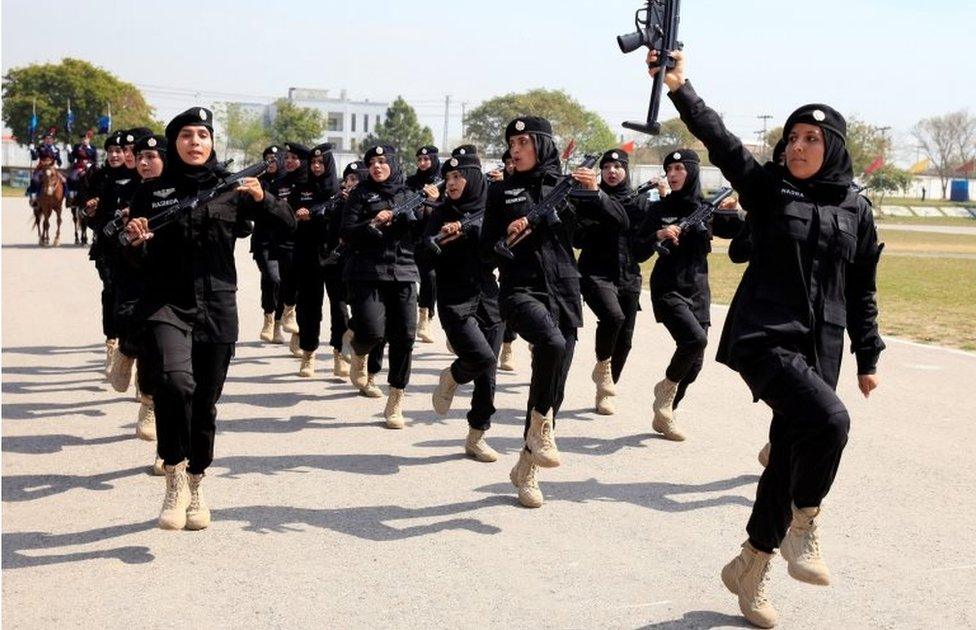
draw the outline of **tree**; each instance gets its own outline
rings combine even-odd
[[[381,144],[393,146],[401,157],[401,162],[406,165],[410,163],[409,157],[421,146],[433,144],[434,139],[431,129],[426,126],[421,127],[416,112],[406,101],[402,96],[398,96],[386,111],[383,121],[374,127],[373,132],[364,138],[360,144],[364,148]]]
[[[948,183],[955,167],[964,162],[964,153],[960,153],[960,147],[965,141],[960,142],[960,136],[973,133],[967,127],[976,124],[976,120],[964,111],[960,111],[921,120],[911,132],[939,176],[942,190],[942,199],[946,198]]]
[[[855,174],[861,174],[879,157],[885,159],[890,149],[890,142],[882,129],[854,117],[848,118],[846,146],[851,157]]]
[[[133,84],[122,81],[110,73],[83,60],[64,57],[59,64],[34,64],[9,70],[2,79],[3,121],[14,133],[19,144],[26,145],[36,139],[27,137],[28,124],[35,100],[39,131],[54,127],[58,128],[60,137],[64,138],[67,104],[69,99],[74,118],[72,141],[89,129],[96,129],[99,117],[107,113],[110,105],[113,129],[121,129],[144,126],[160,132],[164,125],[154,118],[154,110],[146,102],[140,91]]]
[[[316,143],[323,135],[327,123],[322,113],[316,109],[297,106],[286,98],[282,98],[275,101],[273,105],[274,113],[269,130],[269,137],[281,142],[293,142],[311,146]]]
[[[906,191],[911,185],[914,177],[907,171],[898,168],[892,165],[884,165],[884,166],[870,174],[865,181],[868,189],[879,193],[878,205],[883,205],[885,194],[900,191]]]
[[[552,123],[557,142],[562,145],[575,138],[578,152],[604,152],[617,144],[615,136],[602,118],[597,114],[584,108],[577,101],[561,90],[534,89],[523,93],[512,93],[490,99],[472,110],[465,116],[464,123],[467,139],[481,147],[486,154],[500,155],[505,149],[504,128],[511,120],[520,116],[532,115],[545,117]]]
[[[688,148],[697,150],[702,144],[695,138],[681,119],[676,117],[662,122],[660,133],[655,136],[650,136],[645,145],[651,151],[652,159],[658,163],[662,163],[667,155],[680,148]],[[701,157],[704,162],[707,158],[703,150]]]
[[[221,124],[226,141],[227,149],[242,151],[245,163],[250,164],[260,159],[262,151],[272,142],[269,128],[258,114],[246,111],[240,103],[226,103],[216,108],[216,115]]]

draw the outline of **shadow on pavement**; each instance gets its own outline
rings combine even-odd
[[[3,475],[2,482],[3,502],[18,502],[35,500],[63,493],[75,489],[93,490],[98,491],[110,490],[114,487],[110,482],[141,474],[148,474],[148,468],[143,466],[88,476],[51,474],[52,475]],[[6,533],[3,540],[6,544]]]
[[[51,454],[60,452],[67,446],[92,446],[115,443],[133,439],[133,434],[128,433],[123,435],[117,435],[88,439],[66,434],[36,435],[22,436],[3,436],[2,441],[2,452],[29,454]]]
[[[690,629],[701,630],[707,630],[720,627],[730,627],[753,628],[743,617],[708,611],[692,611],[684,614],[681,619],[659,622],[640,627],[638,630],[686,630]]]
[[[58,403],[39,402],[29,403],[8,403],[2,405],[2,414],[5,420],[24,419],[33,419],[55,417],[61,417],[67,415],[79,415],[91,417],[102,417],[107,415],[101,408],[111,404],[121,402],[132,403],[132,396],[122,396],[112,399],[105,400],[101,399],[90,400],[86,402]]]
[[[26,346],[22,347],[10,346],[1,348],[4,354],[17,354],[40,355],[46,356],[55,355],[66,355],[73,354],[94,353],[104,356],[105,349],[105,345],[101,343],[78,346]]]
[[[156,520],[139,523],[113,526],[82,532],[63,534],[51,534],[44,532],[4,532],[3,538],[2,565],[4,570],[100,559],[116,559],[128,564],[138,564],[151,562],[154,558],[147,546],[126,546],[110,549],[47,555],[30,555],[22,552],[93,543],[130,534],[151,530],[156,527]]]
[[[660,482],[603,483],[594,478],[585,481],[547,482],[542,478],[540,485],[546,500],[569,501],[580,503],[592,501],[621,502],[660,511],[674,513],[728,505],[752,506],[752,500],[736,495],[724,495],[708,498],[683,501],[672,498],[680,495],[727,491],[757,482],[759,477],[755,475],[742,475],[733,478],[702,484],[680,484]],[[509,483],[480,487],[477,491],[496,494],[511,494],[515,491]]]
[[[646,448],[645,441],[655,439],[652,435],[644,433],[610,439],[604,439],[592,437],[559,437],[556,442],[560,451],[586,455],[610,455],[618,452],[626,448]],[[500,452],[517,454],[524,445],[524,441],[518,438],[500,437],[492,437],[489,431],[486,435],[486,439],[491,446]],[[416,443],[414,446],[426,448],[463,448],[464,441],[463,437],[455,440],[434,440]]]
[[[213,463],[214,468],[227,470],[218,476],[233,479],[246,474],[276,475],[285,472],[300,472],[304,468],[376,476],[395,475],[404,467],[430,465],[465,459],[464,454],[459,452],[429,457],[410,457],[376,454],[304,455],[256,456],[233,456],[220,458]]]

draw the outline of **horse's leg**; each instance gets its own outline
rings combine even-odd
[[[59,204],[59,206],[55,208],[57,224],[56,222],[56,233],[53,245],[57,248],[60,244],[60,235],[62,223],[62,208]]]
[[[43,228],[43,241],[45,245],[49,244],[50,240],[49,233],[50,219],[50,215],[51,211],[49,208],[44,211]]]

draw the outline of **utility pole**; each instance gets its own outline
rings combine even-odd
[[[461,121],[461,136],[462,140],[466,139],[465,126],[466,107],[467,103],[462,101],[461,106],[461,114],[462,112]]]
[[[881,153],[883,161],[887,161],[887,157],[888,141],[887,137],[888,133],[892,128],[889,126],[883,126],[878,128],[878,130],[882,136],[882,142]]]
[[[445,104],[444,123],[442,140],[441,147],[446,149],[449,126],[449,121],[450,95],[445,95]]]
[[[763,114],[756,117],[762,121],[763,127],[762,131],[761,144],[763,148],[764,153],[764,157],[766,157],[769,149],[767,140],[768,130],[768,125],[769,121],[774,117],[768,114]]]

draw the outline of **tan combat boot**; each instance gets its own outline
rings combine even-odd
[[[815,585],[829,585],[830,581],[829,569],[824,562],[820,550],[817,521],[821,508],[797,508],[793,505],[792,510],[793,518],[789,529],[780,547],[780,553],[788,563],[788,571],[791,577],[800,581]]]
[[[158,521],[159,527],[163,529],[183,529],[186,524],[186,511],[190,501],[186,472],[186,460],[174,466],[164,465],[166,484],[166,492],[162,509]]]
[[[404,417],[402,411],[402,404],[404,396],[404,390],[398,388],[390,387],[389,394],[384,413],[387,428],[392,429],[400,429],[404,428]]]
[[[133,367],[135,363],[135,359],[127,356],[122,352],[116,349],[113,354],[112,361],[108,374],[111,386],[116,392],[125,393],[130,387],[132,383]]]
[[[529,429],[526,438],[526,448],[530,451],[536,465],[545,468],[551,468],[560,466],[560,455],[555,442],[552,424],[552,409],[545,415],[540,414],[537,410],[533,409],[531,413]]]
[[[302,355],[302,359],[298,375],[305,378],[310,378],[314,375],[315,367],[315,352],[303,351]]]
[[[615,408],[611,397],[605,395],[601,395],[598,391],[596,395],[595,406],[596,413],[599,415],[613,415],[615,412]]]
[[[420,307],[418,317],[417,332],[416,336],[418,341],[425,343],[433,343],[433,337],[431,336],[430,325],[430,316],[429,309]]]
[[[269,343],[273,341],[275,323],[274,314],[270,313],[271,314],[265,314],[262,328],[259,335],[260,340]]]
[[[432,404],[435,411],[438,415],[443,416],[447,414],[450,409],[452,401],[458,387],[458,383],[454,380],[450,366],[448,366],[441,371],[439,378],[439,382],[432,394]]]
[[[186,510],[185,527],[190,530],[202,530],[209,526],[211,522],[211,516],[209,508],[202,495],[201,488],[201,483],[204,477],[204,473],[198,474],[187,473],[187,478],[190,501]]]
[[[281,320],[275,320],[273,329],[273,333],[272,342],[276,344],[283,344],[286,342],[283,329],[282,327]]]
[[[654,399],[652,407],[654,412],[654,418],[652,424],[653,430],[663,435],[666,439],[674,441],[685,441],[685,436],[677,429],[674,419],[673,404],[678,384],[665,378],[654,386]]]
[[[369,376],[367,372],[367,355],[359,355],[354,352],[352,356],[349,376],[351,384],[358,389],[362,390],[366,387]]]
[[[768,586],[770,574],[770,562],[772,555],[754,549],[747,541],[742,547],[742,552],[725,566],[721,573],[722,581],[730,592],[738,596],[740,610],[745,618],[752,624],[761,628],[773,628],[777,622],[778,616],[777,612],[767,598],[766,590]]]
[[[156,440],[156,429],[155,420],[154,401],[151,396],[145,395],[141,398],[137,419],[136,430],[136,434],[139,439],[147,441],[152,441]]]
[[[152,468],[152,474],[155,476],[165,476],[165,469],[164,460],[157,455],[155,458]]]
[[[281,321],[284,332],[295,334],[299,332],[296,315],[296,307],[293,305],[289,306],[285,305],[283,312]]]
[[[333,375],[340,378],[345,378],[349,376],[350,372],[350,364],[346,356],[342,354],[342,352],[338,350],[333,350]]]
[[[768,467],[771,447],[771,443],[767,442],[758,454],[758,461],[764,468]]]
[[[498,369],[505,371],[516,371],[516,363],[514,351],[511,342],[505,342],[502,346],[499,359]]]
[[[591,375],[591,379],[597,385],[597,393],[606,396],[616,396],[615,385],[612,378],[611,359],[606,359],[596,363]]]
[[[471,428],[470,427],[465,443],[465,453],[469,456],[480,462],[484,462],[488,463],[497,461],[498,457],[498,453],[488,445],[484,438],[485,431]]]
[[[106,379],[110,379],[111,371],[113,364],[114,355],[118,347],[118,340],[113,338],[114,339],[107,339],[105,343],[105,375]]]
[[[298,358],[303,358],[303,351],[300,346],[300,338],[298,334],[291,334],[289,342],[289,350],[293,357]]]
[[[532,508],[542,507],[543,501],[543,496],[536,478],[536,467],[531,454],[524,447],[520,453],[518,461],[510,473],[510,480],[517,490],[519,503],[525,507]]]
[[[375,384],[375,375],[369,374],[367,380],[366,385],[360,390],[363,395],[368,398],[379,398],[383,396],[382,390]]]

